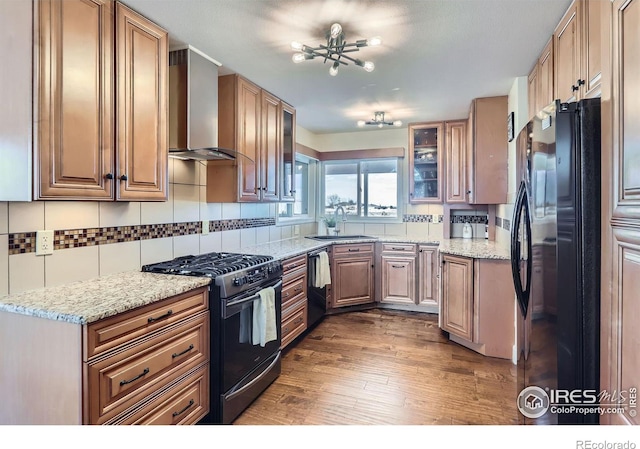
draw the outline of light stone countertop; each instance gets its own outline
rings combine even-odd
[[[209,284],[211,279],[202,277],[182,276],[133,271],[109,275],[90,280],[80,281],[59,286],[28,291],[0,298],[0,311],[4,311],[78,324],[88,324],[138,307],[147,305]]]
[[[439,248],[439,252],[448,254],[480,259],[510,260],[510,252],[509,248],[505,248],[494,241],[490,241],[483,239],[467,239],[455,238],[453,239],[443,239],[440,243]]]

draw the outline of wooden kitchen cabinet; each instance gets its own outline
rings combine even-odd
[[[209,161],[207,169],[207,202],[268,202],[291,201],[293,192],[293,170],[287,183],[282,176],[285,169],[284,159],[285,125],[287,130],[287,157],[289,162],[293,161],[295,115],[292,107],[243,77],[235,74],[218,77],[218,119],[219,133],[218,142],[220,147],[237,150],[240,154],[235,161]]]
[[[168,172],[167,131],[167,93],[168,37],[167,32],[122,4],[108,0],[45,0],[34,3],[34,56],[33,73],[35,114],[34,127],[34,199],[60,199],[162,201],[167,199]]]
[[[532,118],[555,100],[554,81],[554,40],[551,36],[528,77],[528,120]]]
[[[281,349],[285,348],[307,329],[307,310],[308,306],[307,287],[308,283],[307,262],[307,253],[292,257],[283,261],[283,277],[281,315]]]
[[[332,297],[331,308],[336,308],[354,305],[365,304],[374,302],[374,243],[364,243],[362,244],[346,244],[334,245],[332,253]]]
[[[555,97],[564,102],[576,101],[583,98],[596,97],[600,95],[600,83],[602,69],[601,62],[601,33],[600,0],[574,0],[557,26],[553,36],[554,40],[555,62]]]
[[[508,175],[508,142],[505,123],[508,115],[507,96],[476,98],[471,103],[469,117],[467,125],[467,181],[466,200],[467,204],[481,204],[485,205],[498,204],[503,204],[507,202]]]
[[[515,316],[516,312],[511,275],[511,268],[509,260],[479,259],[440,253],[442,272],[440,281],[441,295],[439,322],[440,327],[449,333],[450,339],[468,348],[487,356],[511,359],[513,347],[515,343]]]
[[[412,305],[416,303],[416,296],[415,292],[416,282],[416,246],[413,244],[389,244],[383,243],[380,259],[381,291],[381,295],[380,302],[394,304],[408,304]]]
[[[419,279],[418,289],[417,304],[421,306],[438,306],[438,278],[439,274],[438,255],[438,246],[430,245],[418,245],[418,281]]]
[[[281,108],[282,126],[282,152],[281,177],[280,202],[293,202],[296,196],[295,177],[296,155],[296,111],[292,106],[280,101]]]
[[[445,126],[446,134],[445,144],[446,148],[446,203],[465,203],[467,200],[467,172],[468,168],[467,157],[467,120],[446,122]]]
[[[409,133],[409,200],[411,204],[426,203],[441,203],[444,197],[443,193],[444,139],[444,122],[432,122],[430,123],[413,123],[408,125]]]
[[[446,331],[467,340],[472,340],[473,324],[473,259],[446,254],[442,254],[442,295],[442,307],[440,316],[441,328]]]
[[[0,409],[0,422],[8,424],[125,424],[129,423],[194,424],[209,413],[209,389],[210,333],[208,287],[201,287],[163,300],[87,324],[79,324],[0,311],[0,327],[15,337],[12,351],[3,351],[0,357],[0,366],[12,367],[1,374],[9,381],[0,383],[3,405]]]

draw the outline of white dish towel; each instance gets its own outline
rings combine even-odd
[[[264,347],[266,343],[277,339],[275,300],[275,290],[272,286],[258,291],[259,299],[255,300],[253,306],[253,324],[252,341],[253,345],[259,345]]]
[[[326,251],[321,251],[323,252],[318,253],[315,262],[315,270],[313,280],[313,286],[318,288],[322,288],[326,285],[331,284],[330,268],[329,263],[328,255]]]

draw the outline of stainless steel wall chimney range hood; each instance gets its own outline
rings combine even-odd
[[[247,158],[233,149],[218,148],[218,63],[192,47],[169,52],[169,157],[187,160],[233,160],[239,157]]]

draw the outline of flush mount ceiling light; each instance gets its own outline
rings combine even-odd
[[[402,125],[402,122],[398,120],[394,121],[385,121],[385,113],[382,111],[376,111],[373,119],[366,121],[361,120],[356,123],[360,127],[367,125],[377,125],[380,129],[385,125],[394,126],[398,127]]]
[[[345,41],[345,35],[339,23],[334,23],[326,34],[327,41],[325,45],[321,44],[317,47],[310,47],[299,42],[291,42],[291,48],[297,52],[292,57],[293,62],[297,63],[316,58],[322,58],[324,64],[329,60],[334,62],[329,70],[330,76],[337,76],[339,65],[349,65],[345,60],[353,62],[354,64],[364,68],[368,72],[373,71],[375,67],[374,63],[370,61],[363,61],[359,59],[353,58],[344,53],[357,52],[362,47],[381,45],[382,41],[380,37],[374,37],[370,39],[362,39],[350,44]]]

